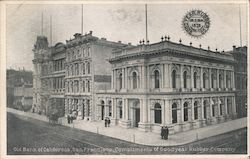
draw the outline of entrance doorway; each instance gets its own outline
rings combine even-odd
[[[104,120],[104,106],[101,106],[101,110],[102,108],[101,113],[101,120]]]
[[[135,127],[138,127],[138,124],[140,120],[140,110],[141,109],[137,108],[133,110],[135,110],[135,125],[134,123]]]

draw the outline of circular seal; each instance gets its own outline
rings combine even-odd
[[[198,38],[202,36],[209,30],[210,24],[210,19],[208,15],[204,12],[201,10],[191,10],[185,15],[182,21],[182,26],[186,33],[193,37],[197,37]]]

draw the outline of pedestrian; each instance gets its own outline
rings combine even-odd
[[[167,140],[168,139],[169,131],[168,127],[166,125],[165,127],[165,135],[164,139]]]
[[[71,113],[71,123],[73,123],[74,117]]]
[[[110,127],[110,126],[111,121],[109,117],[107,121],[108,123],[108,127]]]
[[[106,117],[104,123],[105,121],[105,127],[107,127],[107,122],[108,122]]]
[[[164,129],[162,125],[161,130],[161,139],[163,139],[164,135]]]
[[[70,124],[70,115],[68,113],[67,118],[68,124]]]

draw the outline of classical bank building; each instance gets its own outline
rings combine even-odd
[[[234,68],[235,61],[233,55],[227,52],[221,52],[202,49],[200,44],[199,48],[193,47],[191,43],[187,46],[180,43],[174,43],[166,39],[158,43],[150,44],[141,44],[137,46],[128,46],[113,50],[109,61],[112,67],[111,90],[97,92],[96,109],[95,120],[102,120],[106,117],[110,117],[112,124],[121,126],[127,128],[138,128],[139,130],[148,131],[159,132],[161,127],[167,125],[171,134],[178,132],[207,126],[208,125],[225,122],[236,117],[235,91]]]

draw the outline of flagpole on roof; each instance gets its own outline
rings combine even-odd
[[[146,32],[146,42],[148,45],[148,26],[147,13],[147,4],[145,4],[145,18]]]
[[[83,3],[81,6],[81,33],[83,36]]]
[[[240,45],[242,48],[242,37],[241,24],[241,6],[239,4],[239,18],[240,32]]]

